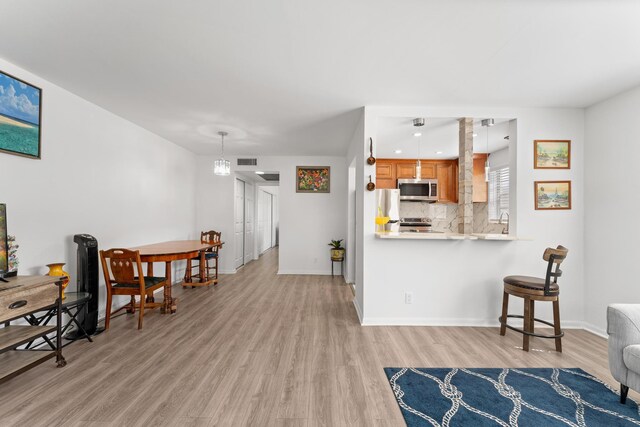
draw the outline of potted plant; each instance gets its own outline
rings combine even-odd
[[[342,261],[344,258],[345,249],[342,247],[342,243],[343,239],[339,239],[341,240],[331,240],[331,241],[328,245],[332,247],[331,252],[331,259],[334,261]]]

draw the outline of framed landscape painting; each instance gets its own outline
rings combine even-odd
[[[301,193],[330,193],[330,166],[298,166],[296,169],[296,192]]]
[[[534,169],[570,169],[571,152],[570,150],[571,140],[534,140]]]
[[[567,210],[571,209],[571,181],[535,181],[535,210]]]
[[[10,75],[0,71],[0,152],[8,153],[38,159],[40,158],[40,149],[41,133],[40,129],[41,115],[41,89]]]

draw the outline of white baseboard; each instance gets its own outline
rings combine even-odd
[[[592,324],[585,322],[583,322],[583,329],[598,336],[608,339],[608,335],[606,331],[606,329],[603,329]]]
[[[331,275],[331,271],[329,270],[309,270],[303,269],[305,270],[280,270],[278,271],[278,275]],[[340,275],[336,275],[337,278]]]
[[[370,317],[361,319],[362,326],[456,326],[479,327],[497,327],[500,325],[497,319],[484,319],[462,318],[376,318]],[[582,321],[562,321],[562,328],[567,329],[586,329]],[[509,322],[515,326],[522,325],[522,321],[513,320]]]
[[[356,298],[353,299],[353,304],[355,308],[360,324],[363,325],[363,319],[360,308],[358,302]]]
[[[229,274],[227,275],[235,274],[237,273],[237,269],[232,269],[234,270],[220,270],[219,274]]]

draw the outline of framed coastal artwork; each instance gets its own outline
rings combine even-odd
[[[571,209],[571,181],[535,181],[535,210],[567,210]]]
[[[296,169],[296,192],[301,193],[330,193],[330,166],[298,166]]]
[[[0,71],[0,152],[8,153],[32,158],[39,159],[41,154],[41,132],[40,128],[41,116],[41,100],[42,90],[20,79]]]
[[[534,169],[570,169],[571,152],[570,148],[571,144],[571,140],[534,140]]]

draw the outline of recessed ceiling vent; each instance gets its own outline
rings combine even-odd
[[[237,161],[237,165],[240,166],[257,166],[257,158],[238,158]]]
[[[258,175],[266,181],[274,182],[278,182],[279,180],[279,173],[264,173],[266,174]]]

